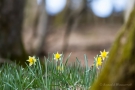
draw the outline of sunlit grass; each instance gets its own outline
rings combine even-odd
[[[16,65],[8,64],[4,64],[0,69],[0,90],[86,90],[90,88],[94,81],[97,76],[96,58],[95,58],[93,66],[88,66],[88,60],[86,55],[84,55],[85,62],[85,66],[81,66],[81,64],[77,57],[75,62],[71,64],[67,64],[71,54],[70,54],[64,62],[63,57],[65,56],[61,54],[60,60],[54,60],[55,58],[54,59],[55,54],[52,55],[47,58],[44,58],[44,63],[41,63],[39,59],[40,58],[34,57],[36,58],[36,62],[32,65],[30,64],[26,64],[26,67],[24,68],[20,66]]]

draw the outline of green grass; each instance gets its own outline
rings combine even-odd
[[[97,70],[95,65],[92,67],[88,66],[88,60],[86,55],[84,55],[85,62],[85,66],[81,66],[81,62],[76,57],[76,62],[72,63],[73,64],[68,64],[68,61],[70,57],[70,54],[64,62],[63,58],[63,54],[62,56],[62,60],[61,60],[57,62],[54,59],[54,55],[44,58],[44,63],[41,63],[39,59],[40,58],[36,58],[37,62],[36,61],[36,65],[29,66],[27,63],[25,68],[24,68],[18,65],[6,64],[2,65],[2,66],[0,69],[0,90],[86,90],[90,88],[94,81],[96,77],[97,76],[96,71]],[[59,65],[63,65],[64,70],[58,70],[57,67]],[[96,63],[95,61],[94,63]]]

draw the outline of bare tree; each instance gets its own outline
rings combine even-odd
[[[69,15],[67,22],[66,31],[65,32],[63,45],[63,49],[62,49],[64,53],[66,51],[68,47],[68,43],[71,32],[74,27],[77,26],[80,19],[82,15],[83,15],[87,8],[87,7],[86,3],[87,5],[87,0],[82,0],[82,2],[79,8],[78,6],[78,9],[72,10],[69,8],[70,7],[72,6],[69,6],[73,4],[71,3],[73,2],[69,1],[68,9],[67,10],[66,17],[68,13]]]
[[[28,43],[25,44],[26,48],[28,48],[31,54],[38,55],[41,53],[44,45],[45,35],[46,35],[47,21],[48,21],[47,18],[48,16],[45,9],[45,0],[42,0],[41,4],[39,6],[36,1],[37,0],[28,0],[26,4],[25,13],[24,24],[23,33],[24,31],[23,36],[25,40],[24,41],[28,40]],[[28,34],[31,34],[29,35],[30,37],[29,39],[24,37],[28,35],[27,31],[28,33],[29,31],[32,32]]]
[[[24,18],[23,13],[25,5],[25,0],[0,0],[0,55],[2,58],[6,58],[19,61],[20,63],[24,63],[25,59],[26,61],[27,54],[24,48],[21,35],[22,30],[23,16]]]
[[[3,58],[7,58],[12,60],[16,60],[16,61],[21,63],[24,64],[28,56],[28,55],[25,49],[26,46],[30,46],[32,52],[31,52],[28,54],[35,55],[36,55],[40,53],[44,44],[45,34],[47,19],[47,14],[45,10],[45,0],[42,0],[42,1],[41,5],[38,5],[36,0],[26,0],[28,1],[22,0],[0,0],[0,56]],[[25,39],[29,39],[26,37],[30,36],[31,33],[25,34],[29,31],[33,31],[32,32],[30,43],[25,43],[25,46],[24,43]],[[6,59],[2,59],[0,60],[4,60]],[[23,31],[23,35],[22,33]],[[25,37],[27,38],[24,38]]]

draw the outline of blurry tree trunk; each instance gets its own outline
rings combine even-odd
[[[111,50],[110,51],[109,57],[103,69],[98,78],[95,82],[90,90],[135,90],[135,8],[134,8],[126,24],[124,25],[114,43]]]
[[[72,10],[70,8],[69,9],[71,3],[72,4],[72,2],[71,1],[67,1],[70,3],[69,5],[67,10],[66,17],[69,13],[69,18],[68,16],[67,20],[68,18],[67,23],[65,34],[64,36],[63,49],[62,48],[63,52],[66,52],[68,47],[69,38],[73,28],[76,26],[77,26],[81,16],[83,15],[87,8],[87,0],[83,0],[80,6],[81,7],[76,8],[78,9]]]
[[[36,40],[36,46],[33,46],[36,48],[34,48],[36,56],[37,55],[39,55],[44,53],[44,57],[46,54],[47,53],[43,50],[42,50],[45,45],[45,43],[44,45],[45,41],[46,33],[48,29],[47,30],[48,24],[48,15],[45,8],[45,0],[43,0],[40,8],[39,19],[37,26],[38,24],[37,29],[36,37],[37,35]]]
[[[3,58],[7,58],[12,60],[16,60],[17,62],[19,61],[20,63],[24,63],[26,59],[27,55],[24,48],[22,41],[21,34],[22,30],[23,14],[25,4],[25,0],[0,0],[0,56]]]
[[[44,51],[42,51],[44,44],[45,39],[47,24],[47,18],[48,16],[45,9],[45,0],[42,0],[42,2],[39,6],[36,1],[37,0],[28,0],[26,3],[25,13],[24,20],[24,25],[23,32],[27,32],[23,35],[25,37],[28,31],[31,31],[31,37],[29,41],[29,50],[31,54],[38,55]]]
[[[128,19],[131,12],[132,11],[135,4],[135,0],[129,0],[131,1],[127,0],[126,9],[125,7],[124,16],[124,20],[126,23]]]

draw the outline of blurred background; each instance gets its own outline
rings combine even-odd
[[[0,62],[4,62],[8,59],[9,60],[16,60],[22,63],[25,62],[29,55],[35,55],[41,57],[46,56],[46,57],[50,54],[58,52],[60,53],[64,53],[65,58],[72,52],[70,59],[70,64],[76,60],[76,56],[82,63],[84,66],[84,54],[88,55],[87,56],[89,61],[90,66],[93,62],[94,56],[95,56],[105,49],[108,52],[118,32],[127,19],[132,7],[133,7],[132,2],[135,0],[130,0],[131,2],[127,0],[0,0]]]

